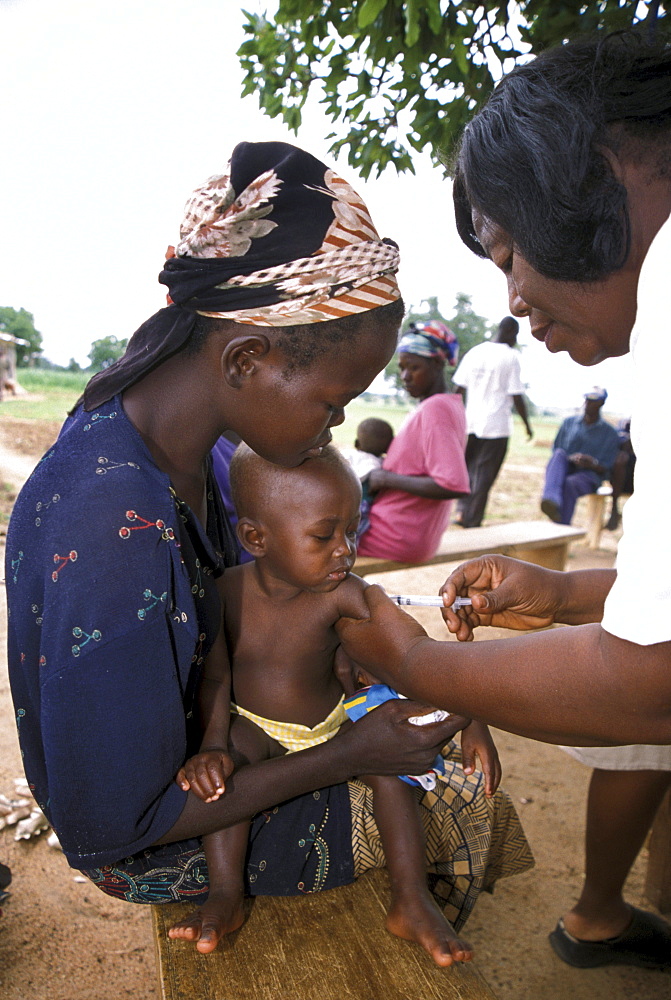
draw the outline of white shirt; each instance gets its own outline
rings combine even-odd
[[[497,438],[510,437],[512,430],[511,397],[525,392],[521,381],[519,356],[515,350],[506,344],[488,341],[475,346],[467,352],[453,377],[453,383],[466,389],[466,416],[468,433],[481,438]]]
[[[669,457],[667,435],[670,423],[668,402],[671,380],[671,339],[668,314],[668,290],[660,276],[668,273],[671,256],[671,221],[667,221],[657,235],[645,259],[639,280],[637,319],[629,342],[634,364],[634,391],[631,430],[632,445],[637,459],[634,474],[634,492],[623,508],[623,534],[618,547],[616,581],[607,598],[602,625],[611,634],[640,645],[647,645],[671,640],[671,527],[668,522],[667,512],[671,497],[671,464]]]
[[[371,453],[362,451],[358,449],[349,447],[344,447],[340,449],[341,453],[351,466],[359,479],[362,480],[368,476],[373,469],[382,468],[384,458],[376,456]]]

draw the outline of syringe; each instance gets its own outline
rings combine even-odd
[[[443,599],[439,596],[399,595],[388,595],[393,602],[400,606],[441,607],[443,607]],[[451,607],[454,612],[458,611],[460,607],[470,606],[472,602],[471,598],[457,596]]]

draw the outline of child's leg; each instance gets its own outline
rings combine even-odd
[[[203,845],[209,872],[209,894],[206,902],[187,917],[170,928],[169,937],[195,941],[197,950],[203,954],[213,951],[222,937],[238,929],[244,921],[244,865],[250,823],[247,821],[203,837]],[[247,718],[232,716],[230,728],[231,755],[237,767],[284,754],[285,750]]]
[[[374,815],[381,838],[391,882],[392,899],[386,922],[387,929],[396,936],[419,943],[439,966],[448,966],[457,961],[469,961],[473,954],[472,946],[457,934],[433,899],[427,885],[424,834],[415,793],[410,785],[394,777],[366,776],[361,779],[372,787],[374,796]]]

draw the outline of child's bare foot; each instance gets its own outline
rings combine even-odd
[[[404,939],[416,942],[426,950],[438,966],[446,967],[460,961],[470,961],[473,956],[472,945],[459,937],[433,899],[428,890],[414,889],[410,892],[395,893],[386,920],[386,927],[391,933]]]
[[[189,941],[195,941],[197,950],[204,954],[212,952],[216,947],[223,936],[238,929],[244,923],[244,899],[242,893],[211,892],[205,904],[169,929],[168,936],[172,939],[183,939]]]

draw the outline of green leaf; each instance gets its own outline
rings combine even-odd
[[[404,13],[405,27],[405,40],[408,47],[412,47],[417,43],[420,34],[419,13],[419,5],[417,0],[406,0]]]
[[[385,7],[388,0],[364,0],[359,9],[357,17],[358,26],[363,29],[373,23]]]

